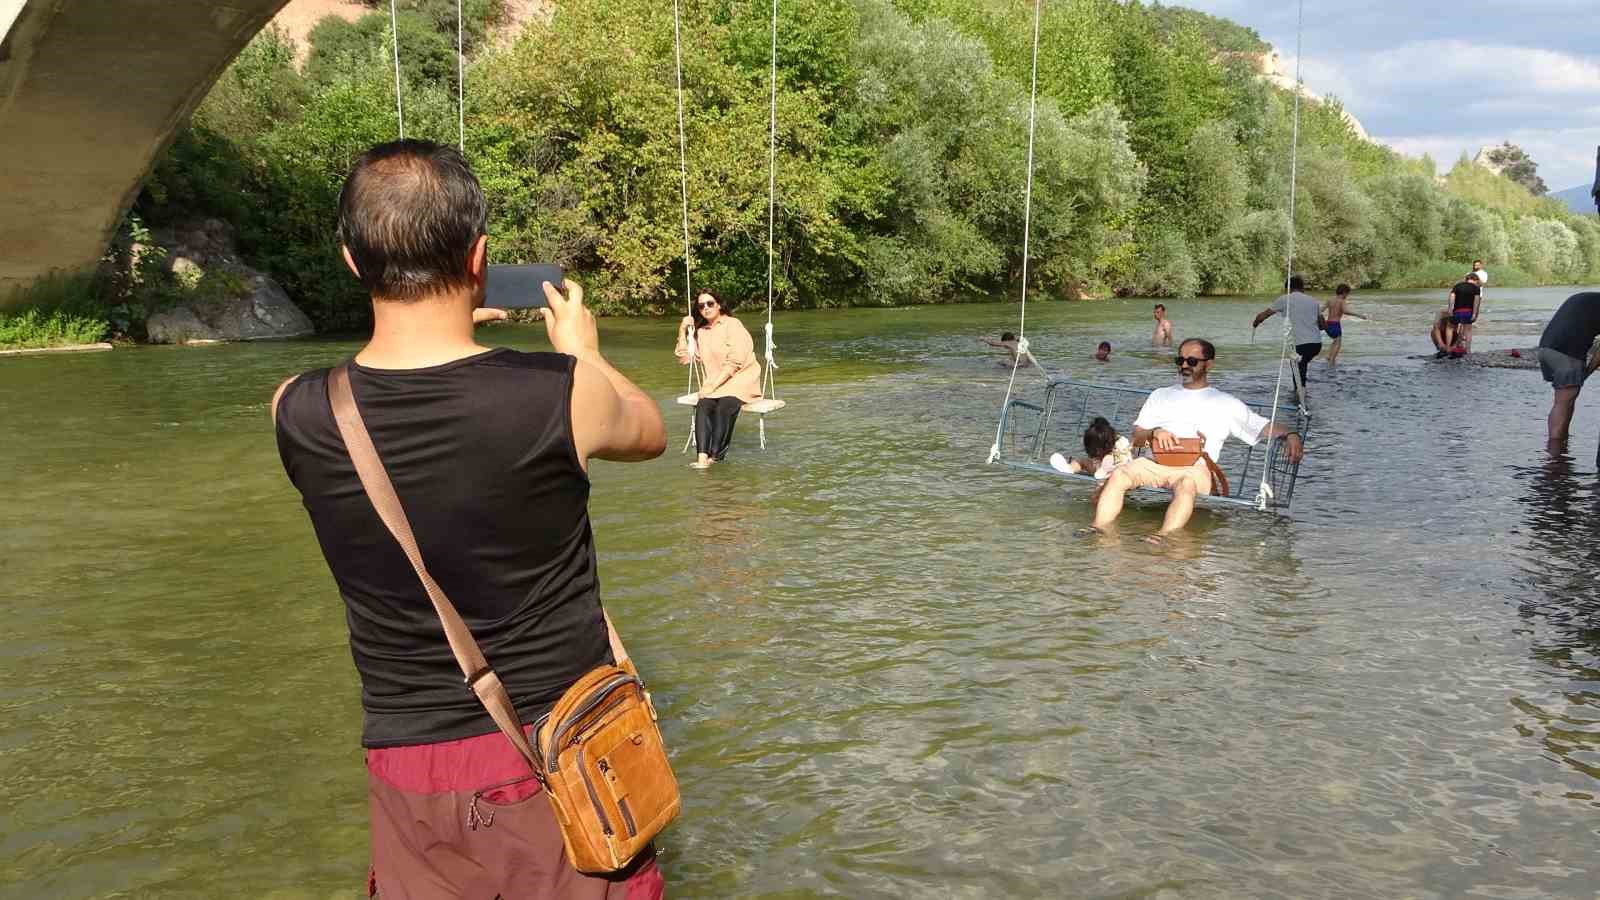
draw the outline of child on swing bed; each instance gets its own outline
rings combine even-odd
[[[1084,433],[1084,445],[1086,457],[1069,459],[1059,452],[1051,455],[1050,465],[1058,471],[1070,474],[1091,474],[1098,480],[1105,480],[1116,466],[1131,460],[1132,456],[1131,445],[1125,437],[1120,436],[1106,418],[1096,416]]]

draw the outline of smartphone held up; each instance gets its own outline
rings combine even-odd
[[[547,281],[559,291],[563,286],[563,270],[558,264],[501,265],[497,264],[488,267],[485,285],[485,307],[501,309],[521,309],[547,306],[543,285]]]

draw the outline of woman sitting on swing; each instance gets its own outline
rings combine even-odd
[[[674,352],[682,365],[697,363],[701,366],[701,382],[695,414],[696,468],[705,468],[724,458],[732,437],[734,426],[743,404],[762,399],[762,370],[754,351],[753,338],[739,320],[728,314],[729,309],[712,291],[701,291],[696,298],[692,315],[682,318]],[[695,353],[692,358],[689,341],[692,329]]]

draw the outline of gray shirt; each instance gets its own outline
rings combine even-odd
[[[1281,296],[1274,301],[1270,308],[1281,315],[1285,315],[1291,324],[1293,344],[1321,343],[1321,330],[1318,326],[1320,306],[1317,300],[1299,291]]]

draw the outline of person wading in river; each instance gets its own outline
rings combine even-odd
[[[594,319],[577,284],[543,285],[548,304],[544,319],[553,354],[484,348],[474,340],[474,323],[505,315],[485,309],[486,203],[478,182],[457,150],[414,139],[379,145],[358,159],[340,195],[338,231],[345,261],[371,295],[374,334],[349,365],[349,384],[431,572],[456,606],[503,682],[525,723],[533,723],[579,677],[614,658],[598,590],[595,550],[587,507],[589,459],[646,460],[664,452],[666,434],[659,406],[601,357]],[[665,889],[652,852],[646,851],[630,869],[610,878],[581,875],[568,863],[554,814],[524,761],[465,684],[425,589],[364,491],[329,405],[329,370],[320,368],[285,381],[273,399],[278,445],[286,473],[299,491],[347,609],[351,651],[361,680],[372,849],[368,894],[384,898],[541,897],[608,900],[660,898]],[[478,791],[493,812],[469,829],[467,812]]]
[[[1152,336],[1152,347],[1171,347],[1174,339],[1174,326],[1171,320],[1166,318],[1166,307],[1159,303],[1154,306],[1154,316],[1155,324]]]
[[[1550,453],[1564,453],[1568,442],[1570,425],[1581,389],[1588,376],[1600,365],[1600,353],[1594,352],[1594,343],[1600,335],[1600,292],[1582,292],[1570,296],[1555,313],[1541,335],[1538,351],[1538,360],[1545,380],[1551,384],[1554,393],[1552,407],[1548,417],[1547,448]]]
[[[1317,300],[1305,293],[1303,279],[1297,275],[1291,277],[1289,284],[1290,292],[1277,298],[1269,307],[1258,313],[1253,322],[1253,328],[1257,328],[1267,319],[1276,314],[1284,314],[1290,322],[1292,339],[1299,359],[1298,368],[1301,384],[1306,385],[1309,363],[1322,351],[1322,327],[1321,307]]]
[[[1160,533],[1166,535],[1183,528],[1192,515],[1197,497],[1212,494],[1215,487],[1210,464],[1218,458],[1226,439],[1230,436],[1254,446],[1262,437],[1285,439],[1288,458],[1297,463],[1304,456],[1301,437],[1284,425],[1272,423],[1252,411],[1244,402],[1209,385],[1208,374],[1215,357],[1215,347],[1208,341],[1190,338],[1180,345],[1176,359],[1181,383],[1151,392],[1136,418],[1131,442],[1133,449],[1148,446],[1158,453],[1180,452],[1180,439],[1199,439],[1205,453],[1190,466],[1170,466],[1142,456],[1115,468],[1107,478],[1097,500],[1093,527],[1102,531],[1109,529],[1121,513],[1127,491],[1139,488],[1171,489],[1172,493]]]

